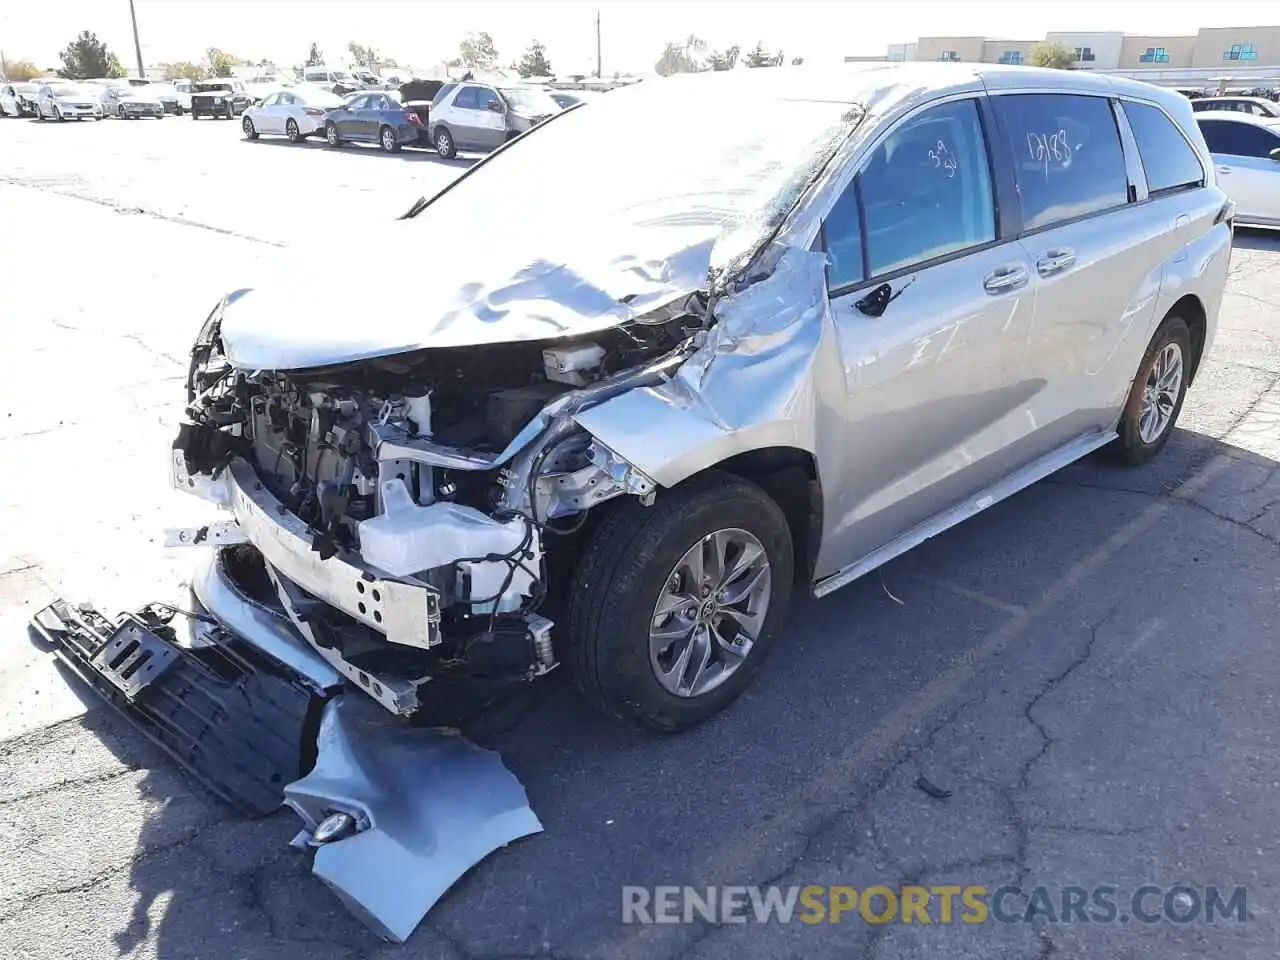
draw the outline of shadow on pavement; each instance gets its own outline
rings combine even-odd
[[[378,956],[418,955],[443,934],[477,956],[533,951],[588,952],[620,936],[620,888],[625,884],[695,883],[696,867],[728,843],[758,834],[759,858],[729,883],[761,883],[804,846],[808,821],[828,807],[852,806],[926,731],[914,728],[888,738],[865,767],[844,769],[838,759],[880,730],[886,719],[972,651],[1015,612],[1033,605],[1128,524],[1220,453],[1232,455],[1214,481],[1229,486],[1258,464],[1276,466],[1200,434],[1179,429],[1159,459],[1140,470],[1123,470],[1089,457],[978,516],[823,601],[798,599],[769,664],[739,703],[705,726],[677,737],[651,737],[622,728],[591,711],[576,694],[563,669],[466,725],[477,741],[498,751],[526,788],[546,831],[491,856],[458,882],[405,947]],[[141,829],[128,880],[137,899],[131,918],[111,921],[122,952],[150,940],[156,957],[177,960],[249,950],[246,955],[299,958],[373,950],[378,944],[308,872],[306,858],[284,849],[297,824],[291,813],[257,821],[240,821],[114,718],[99,709],[84,722],[128,766],[147,766],[142,792],[175,791]],[[1125,550],[1104,559],[1019,642],[1053,656],[1081,623],[1096,621],[1136,592],[1160,589]],[[1161,520],[1160,535],[1175,543],[1205,517],[1202,510],[1171,508]],[[931,709],[930,722],[974,697],[968,685]],[[1175,592],[1166,598],[1172,612],[1200,600]],[[794,801],[799,785],[826,782],[831,783]],[[171,894],[159,918],[146,911]],[[193,810],[208,823],[190,828]]]
[[[1268,251],[1280,251],[1280,231],[1255,228],[1238,227],[1233,238],[1233,248]]]
[[[462,157],[447,159],[441,157],[430,147],[405,146],[398,153],[392,154],[383,150],[375,143],[345,141],[337,148],[330,147],[323,139],[308,139],[296,144],[282,137],[274,137],[270,135],[260,135],[258,140],[244,140],[244,142],[257,146],[267,146],[302,150],[307,149],[321,149],[327,151],[336,151],[383,158],[389,160],[399,160],[413,162],[431,162],[439,165],[463,169],[468,168],[478,162],[478,158]]]

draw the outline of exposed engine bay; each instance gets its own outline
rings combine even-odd
[[[315,561],[352,561],[367,580],[419,586],[430,594],[425,636],[394,630],[376,585],[349,604],[335,605],[266,562],[264,574],[246,578],[263,584],[263,600],[283,602],[302,634],[369,692],[413,688],[414,697],[376,696],[392,712],[413,712],[418,686],[448,674],[515,680],[536,677],[556,665],[545,610],[553,568],[571,562],[576,534],[585,528],[589,507],[627,493],[652,503],[656,485],[573,422],[572,414],[642,383],[657,383],[684,360],[703,321],[704,303],[696,297],[639,321],[599,332],[585,340],[532,341],[425,350],[297,371],[253,371],[236,368],[222,356],[216,310],[194,344],[188,387],[188,418],[174,443],[177,485],[200,492],[195,478],[220,479],[234,461],[249,465],[270,511],[303,523]],[[254,536],[247,534],[246,563],[253,565]]]

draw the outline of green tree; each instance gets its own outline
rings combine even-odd
[[[682,43],[668,42],[665,46],[662,55],[655,65],[655,71],[663,77],[678,73],[701,72],[705,67],[699,56],[706,50],[706,42],[691,34]]]
[[[459,50],[461,63],[472,70],[491,70],[496,64],[498,60],[498,52],[491,36],[486,32],[472,33],[468,32],[461,42]]]
[[[232,77],[232,68],[240,62],[235,57],[215,47],[209,47],[206,52],[206,58],[210,75],[217,77]]]
[[[536,77],[548,77],[553,75],[551,64],[547,58],[544,45],[537,40],[533,40],[522,57],[515,65],[516,72],[523,78]]]
[[[1034,46],[1027,62],[1033,66],[1067,70],[1074,69],[1076,64],[1076,58],[1074,52],[1061,44],[1050,42],[1043,42]]]
[[[165,80],[186,79],[195,81],[205,79],[207,72],[204,67],[190,62],[176,62],[174,63],[166,63],[161,65],[162,75]]]
[[[324,61],[324,57],[322,52],[315,41],[310,44],[308,56],[306,62],[306,66],[314,66],[323,65]]]
[[[8,60],[7,65],[7,79],[12,82],[21,82],[30,80],[41,75],[42,71],[30,60]]]
[[[58,72],[67,79],[81,79],[124,76],[124,72],[118,60],[91,31],[82,31],[77,38],[67,45],[61,54],[63,66]]]
[[[347,48],[352,60],[355,64],[367,67],[372,69],[377,67],[381,61],[376,51],[370,46],[366,46],[354,41],[350,41]]]
[[[746,53],[744,60],[745,65],[750,68],[754,68],[775,66],[781,64],[781,54],[775,55],[768,52],[762,41],[758,41],[754,48]]]
[[[735,44],[721,51],[713,51],[707,57],[707,64],[712,71],[723,71],[732,70],[737,64],[740,53],[740,47]]]

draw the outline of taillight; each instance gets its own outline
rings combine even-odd
[[[412,111],[406,111],[407,119],[410,124],[416,124],[421,125],[422,121],[419,115]]]
[[[313,107],[304,107],[304,113],[309,116],[315,117],[324,116],[324,110]]]

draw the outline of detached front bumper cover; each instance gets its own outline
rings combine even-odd
[[[87,606],[74,607],[61,599],[38,613],[31,623],[76,675],[215,794],[248,816],[265,816],[286,802],[304,821],[295,845],[315,848],[313,871],[376,935],[402,943],[448,888],[495,849],[542,830],[522,787],[496,754],[475,746],[451,729],[412,728],[355,690],[302,639],[281,609],[259,603],[240,591],[212,550],[194,575],[186,613],[161,603],[111,620]],[[336,814],[346,815],[348,828],[326,840],[315,828]]]

